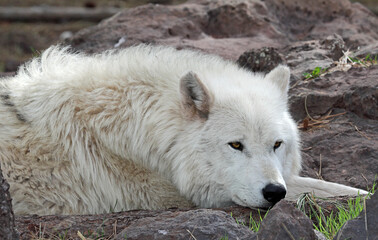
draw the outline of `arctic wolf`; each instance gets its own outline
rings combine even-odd
[[[188,207],[194,205],[202,207],[220,207],[235,204],[250,207],[268,207],[285,197],[295,199],[300,193],[313,191],[320,196],[349,195],[366,194],[362,190],[314,179],[299,177],[301,166],[299,139],[297,128],[288,111],[287,97],[290,74],[287,66],[279,66],[266,75],[252,73],[218,57],[187,50],[142,45],[92,56],[74,53],[67,48],[51,47],[40,56],[20,68],[16,76],[3,79],[0,84],[0,162],[5,178],[9,181],[15,214],[84,214],[136,209],[159,209],[173,207]]]

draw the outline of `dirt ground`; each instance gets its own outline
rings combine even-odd
[[[0,20],[0,72],[11,72],[16,71],[19,65],[34,56],[51,45],[59,42],[62,38],[62,33],[71,33],[73,34],[81,29],[97,24],[97,22],[83,20],[79,21],[43,22],[12,22]],[[9,7],[13,6],[20,7],[27,7],[44,5],[65,7],[69,6],[98,8],[105,7],[129,8],[148,3],[175,4],[185,2],[185,0],[74,0],[64,0],[59,1],[53,0],[0,0],[0,7]],[[360,2],[377,11],[378,5],[378,0],[360,0]]]

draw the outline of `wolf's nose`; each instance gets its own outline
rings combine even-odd
[[[262,190],[263,195],[266,200],[274,204],[276,203],[285,197],[286,193],[286,191],[285,187],[281,184],[275,184],[269,183],[271,184],[267,184]]]

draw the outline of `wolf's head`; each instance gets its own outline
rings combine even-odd
[[[290,72],[287,66],[278,66],[265,76],[253,74],[240,69],[227,75],[198,74],[190,72],[181,79],[181,91],[183,106],[188,120],[196,124],[193,130],[188,130],[191,135],[190,143],[193,153],[185,163],[177,166],[178,170],[174,179],[181,192],[191,198],[194,203],[203,207],[215,207],[224,206],[234,203],[244,206],[253,207],[268,207],[285,197],[286,191],[285,180],[299,173],[300,167],[299,138],[297,128],[288,111],[287,103]]]

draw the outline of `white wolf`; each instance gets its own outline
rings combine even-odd
[[[173,207],[187,207],[193,204],[202,207],[219,207],[235,204],[250,207],[267,207],[285,197],[295,199],[300,193],[313,191],[320,196],[349,195],[366,194],[365,191],[341,185],[298,176],[301,166],[300,148],[297,128],[288,111],[287,96],[290,72],[286,66],[279,66],[266,75],[252,73],[218,57],[187,50],[142,45],[92,56],[75,53],[66,48],[51,47],[39,57],[21,67],[16,76],[0,80],[0,155],[1,167],[9,183],[15,214],[83,214],[136,209],[157,209]]]

